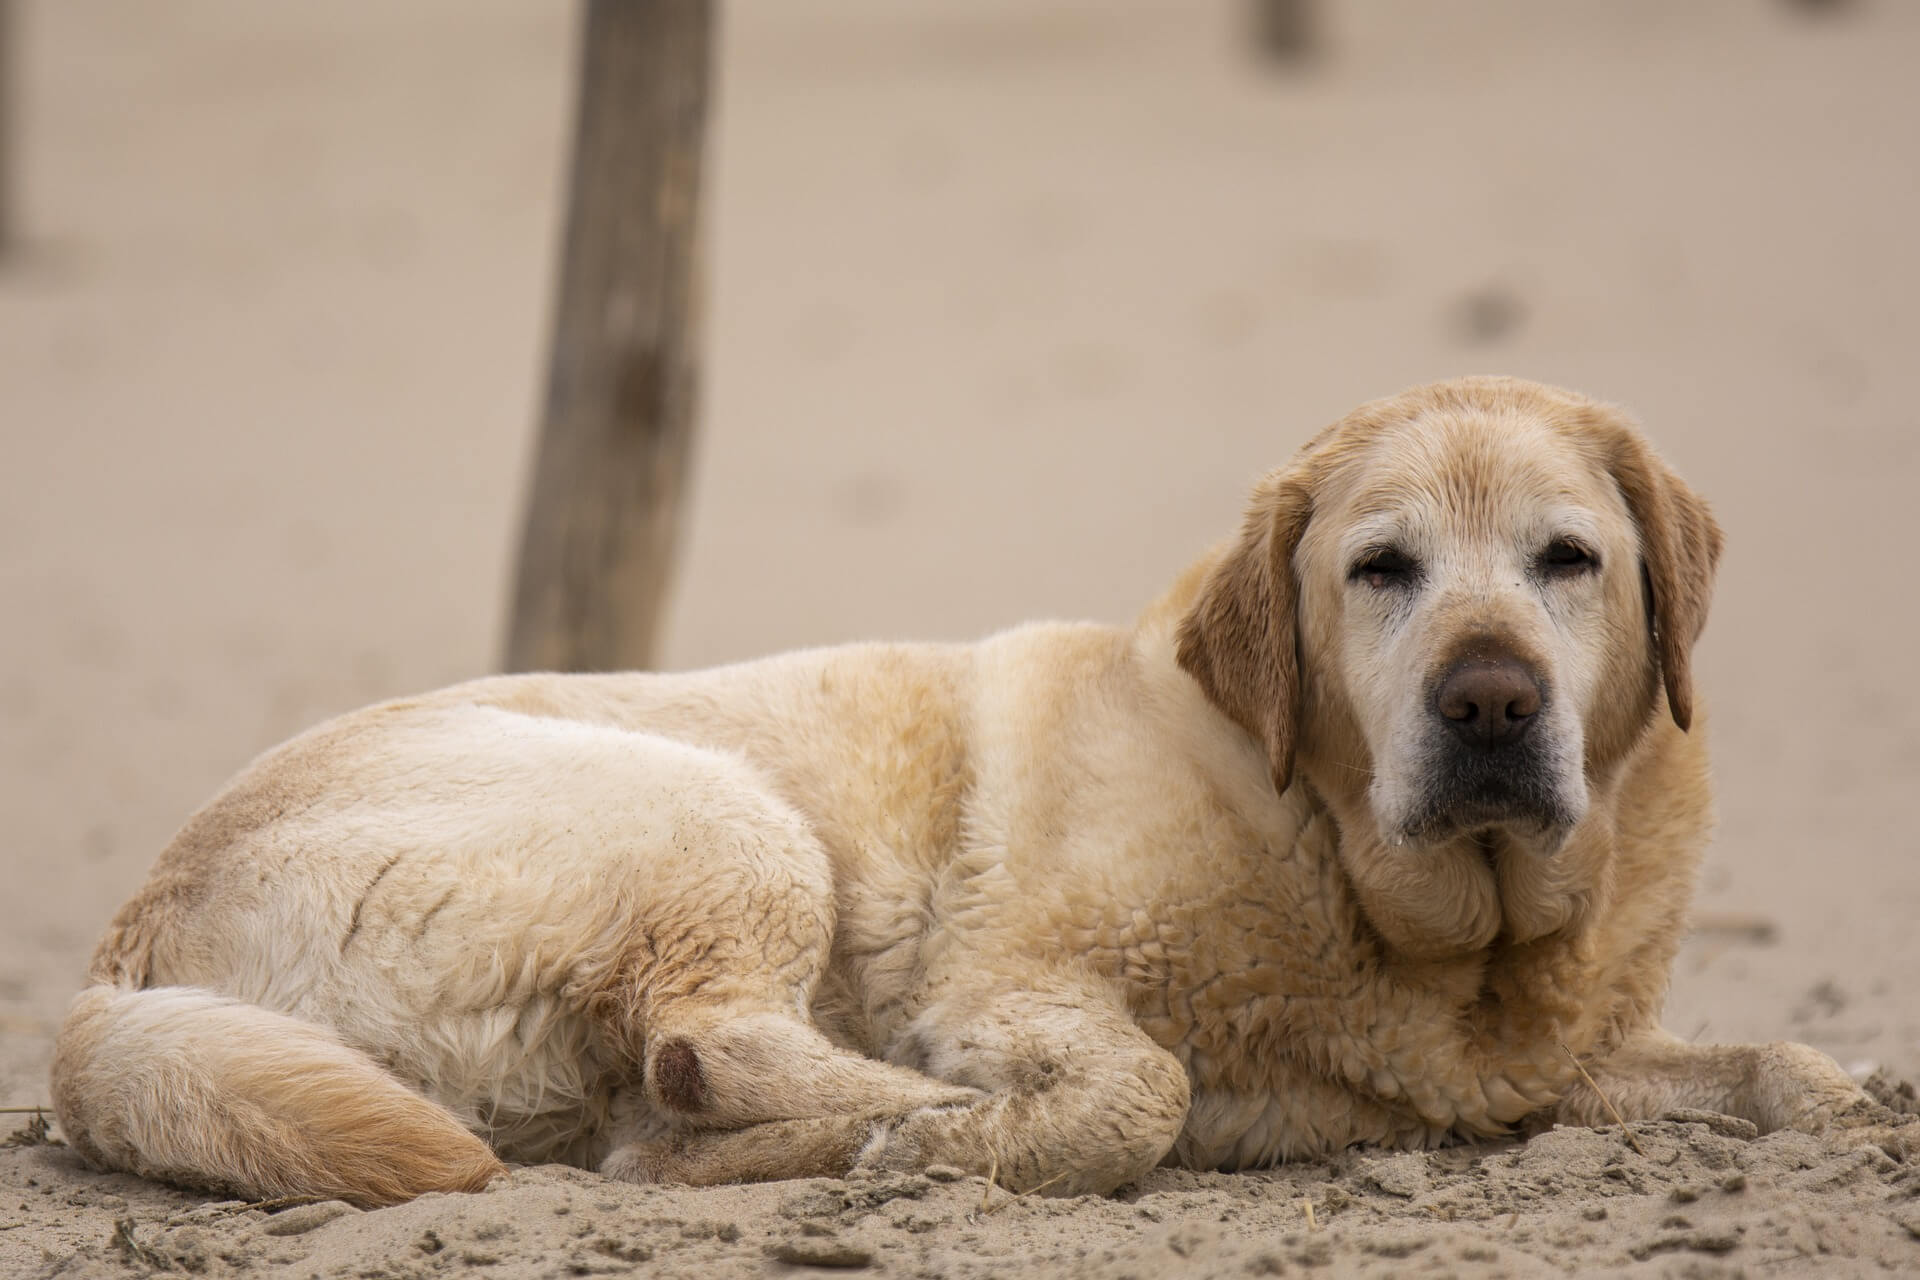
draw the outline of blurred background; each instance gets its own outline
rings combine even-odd
[[[1699,901],[1708,924],[1682,955],[1669,1023],[1682,1036],[1809,1039],[1851,1065],[1920,1074],[1920,845],[1911,816],[1920,764],[1916,575],[1905,555],[1920,461],[1912,377],[1920,290],[1920,4],[1767,0],[1321,0],[1307,57],[1266,57],[1236,0],[738,0],[723,10],[705,187],[707,289],[699,434],[663,659],[677,668],[856,638],[969,638],[1033,616],[1127,619],[1234,522],[1252,479],[1358,402],[1454,373],[1515,372],[1623,402],[1720,514],[1731,542],[1701,659],[1724,818]],[[0,1105],[42,1102],[50,1034],[104,925],[183,817],[253,754],[332,712],[497,668],[542,384],[576,65],[571,7],[510,1],[15,0],[7,70],[11,221],[0,290]]]

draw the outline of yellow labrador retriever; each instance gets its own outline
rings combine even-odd
[[[1589,1124],[1606,1118],[1575,1057],[1629,1119],[1687,1106],[1735,1113],[1765,1128],[1823,1125],[1863,1098],[1833,1061],[1802,1045],[1697,1046],[1669,1037],[1657,1022],[1712,811],[1689,652],[1704,623],[1721,534],[1706,509],[1609,406],[1523,381],[1470,378],[1363,406],[1258,484],[1238,535],[1194,566],[1131,627],[1033,624],[970,646],[858,646],[803,652],[700,673],[493,678],[343,716],[263,756],[189,821],[112,927],[60,1035],[52,1082],[62,1128],[94,1163],[255,1196],[311,1194],[373,1204],[486,1183],[503,1161],[569,1160],[624,1178],[712,1183],[947,1163],[1022,1188],[1104,1193],[1161,1163],[1232,1170],[1367,1142],[1406,1148],[1501,1132],[1535,1114]]]

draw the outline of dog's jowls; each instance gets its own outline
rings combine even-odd
[[[1363,1143],[1413,1146],[1502,1131],[1531,1116],[1602,1121],[1574,1056],[1629,1119],[1683,1106],[1731,1111],[1769,1129],[1858,1115],[1861,1094],[1832,1061],[1803,1046],[1695,1046],[1668,1037],[1657,1020],[1711,814],[1701,711],[1688,656],[1705,618],[1721,536],[1707,510],[1610,407],[1526,382],[1475,378],[1423,388],[1358,409],[1258,485],[1237,536],[1195,565],[1132,627],[1030,625],[970,646],[859,646],[804,652],[702,673],[497,678],[354,712],[268,753],[190,820],[109,931],[58,1041],[53,1089],[65,1134],[94,1163],[255,1196],[313,1193],[371,1204],[484,1184],[506,1161],[569,1160],[627,1178],[718,1182],[944,1164],[1059,1193],[1107,1191],[1163,1161],[1233,1169]]]

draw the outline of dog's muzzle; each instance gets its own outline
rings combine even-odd
[[[1554,843],[1579,820],[1562,787],[1562,763],[1552,746],[1552,726],[1547,686],[1529,665],[1510,655],[1464,657],[1442,673],[1431,696],[1428,744],[1417,806],[1402,828],[1406,837],[1430,843],[1467,831],[1495,826]]]

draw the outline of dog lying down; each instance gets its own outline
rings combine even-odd
[[[1569,392],[1502,378],[1428,385],[1355,410],[1257,485],[1237,535],[1195,564],[1130,627],[1030,624],[973,645],[851,645],[688,674],[532,675],[488,679],[342,716],[262,756],[186,824],[108,933],[58,1038],[52,1089],[65,1135],[94,1164],[255,1197],[316,1194],[372,1205],[485,1185],[507,1162],[567,1161],[625,1179],[716,1183],[951,1164],[1018,1189],[1103,1194],[1161,1164],[1234,1170],[1366,1143],[1405,1148],[1504,1132],[1531,1117],[1586,1124],[1695,1107],[1803,1129],[1860,1115],[1865,1095],[1832,1060],[1803,1045],[1705,1046],[1675,1040],[1657,1022],[1712,813],[1690,649],[1704,624],[1721,535],[1708,511],[1613,409]]]

